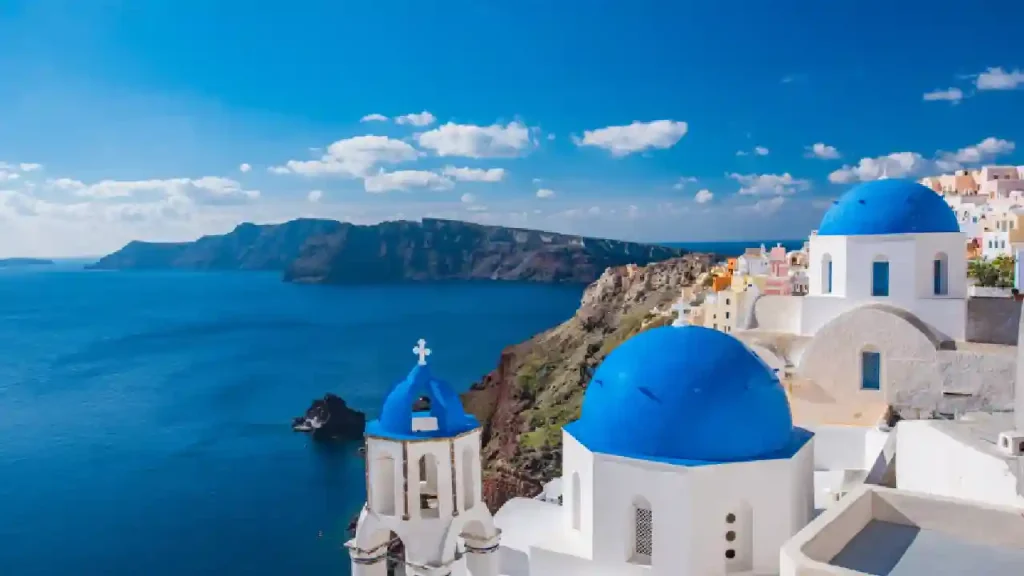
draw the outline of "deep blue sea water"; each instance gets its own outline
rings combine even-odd
[[[312,400],[331,390],[373,416],[390,386],[413,366],[415,340],[426,337],[435,371],[462,389],[496,366],[501,349],[567,319],[578,305],[581,289],[519,284],[463,284],[343,288],[286,284],[270,273],[85,272],[72,265],[0,271],[0,576],[127,576],[348,574],[348,560],[342,545],[347,523],[364,499],[362,463],[355,443],[330,447],[315,444],[289,428],[291,418],[304,412]]]

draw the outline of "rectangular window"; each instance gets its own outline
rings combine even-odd
[[[889,295],[889,262],[885,261],[878,261],[873,262],[872,273],[872,296],[881,297],[885,297]]]
[[[833,268],[831,259],[827,264],[827,282],[823,293],[832,293],[833,275]]]
[[[861,388],[865,390],[880,390],[881,380],[881,360],[880,353],[866,351],[862,353],[861,365],[862,363],[862,381]]]
[[[933,266],[933,291],[934,295],[942,295],[944,292],[942,284],[942,260],[936,259]]]
[[[653,516],[651,510],[643,508],[635,508],[635,555],[644,559],[649,559],[653,554]]]
[[[730,317],[730,312],[726,311],[725,314],[725,319],[729,319]]]

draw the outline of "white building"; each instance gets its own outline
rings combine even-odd
[[[367,503],[359,517],[355,537],[347,543],[352,560],[352,576],[388,576],[388,559],[398,560],[398,574],[409,576],[498,576],[497,546],[500,537],[481,494],[480,427],[475,418],[465,414],[459,397],[448,384],[431,376],[425,359],[430,353],[422,339],[414,350],[420,360],[406,378],[396,385],[385,400],[379,419],[368,423],[366,430]],[[404,547],[404,558],[390,558],[389,548],[397,539]],[[427,402],[426,410],[414,411],[414,403]]]
[[[653,328],[628,340],[609,354],[595,373],[585,393],[581,418],[563,429],[562,505],[531,499],[512,499],[497,514],[495,520],[502,531],[501,574],[512,576],[584,576],[625,575],[704,576],[777,573],[780,547],[812,518],[814,503],[813,434],[793,425],[786,394],[773,370],[740,342],[726,334],[699,326]]]
[[[990,342],[1016,342],[1014,320],[1020,306],[1008,298],[969,303],[967,288],[965,238],[949,205],[934,191],[910,181],[887,179],[857,185],[841,197],[824,216],[818,230],[809,240],[809,294],[803,297],[763,295],[753,305],[752,329],[733,331],[770,365],[785,373],[795,419],[821,436],[820,424],[876,425],[891,408],[907,418],[960,414],[975,410],[1006,410],[1012,399],[1016,348]]]
[[[743,275],[758,276],[770,274],[770,258],[763,243],[760,248],[748,248],[745,253],[737,258],[737,264],[736,275]]]

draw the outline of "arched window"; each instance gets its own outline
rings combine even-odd
[[[933,295],[948,295],[948,257],[945,253],[941,252],[935,256],[933,267]]]
[[[571,486],[571,500],[572,528],[577,531],[581,530],[581,487],[580,478],[578,472],[573,472]]]
[[[476,460],[474,456],[474,451],[471,446],[467,446],[463,449],[462,456],[462,475],[463,505],[465,510],[472,508],[475,504],[475,495],[476,491],[475,482],[475,476]]]
[[[881,390],[881,356],[879,352],[872,349],[866,349],[861,352],[861,389],[866,390]]]
[[[871,295],[875,297],[885,297],[889,296],[889,261],[883,256],[876,256],[872,264],[872,288]]]
[[[830,255],[826,253],[822,258],[821,281],[821,292],[824,294],[832,294],[833,272],[833,263]]]
[[[371,507],[379,515],[391,516],[395,515],[395,502],[396,484],[395,461],[391,456],[385,455],[374,460],[372,464],[371,487]]]
[[[634,563],[650,565],[653,554],[653,533],[654,529],[653,514],[650,503],[640,496],[633,500],[633,512],[632,516],[633,524],[632,553],[630,561]]]
[[[424,454],[419,460],[418,472],[419,496],[419,509],[421,518],[436,518],[440,516],[438,492],[438,472],[437,458],[432,454]]]

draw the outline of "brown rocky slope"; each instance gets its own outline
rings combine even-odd
[[[560,325],[503,351],[498,367],[463,395],[464,405],[483,423],[484,497],[491,509],[495,510],[512,497],[537,495],[545,482],[561,475],[561,427],[579,416],[583,394],[592,371],[615,346],[644,329],[670,323],[674,316],[663,313],[680,295],[682,287],[692,285],[698,276],[709,269],[712,257],[704,254],[689,255],[641,267],[632,265],[610,268],[585,290],[579,309],[573,317]]]

